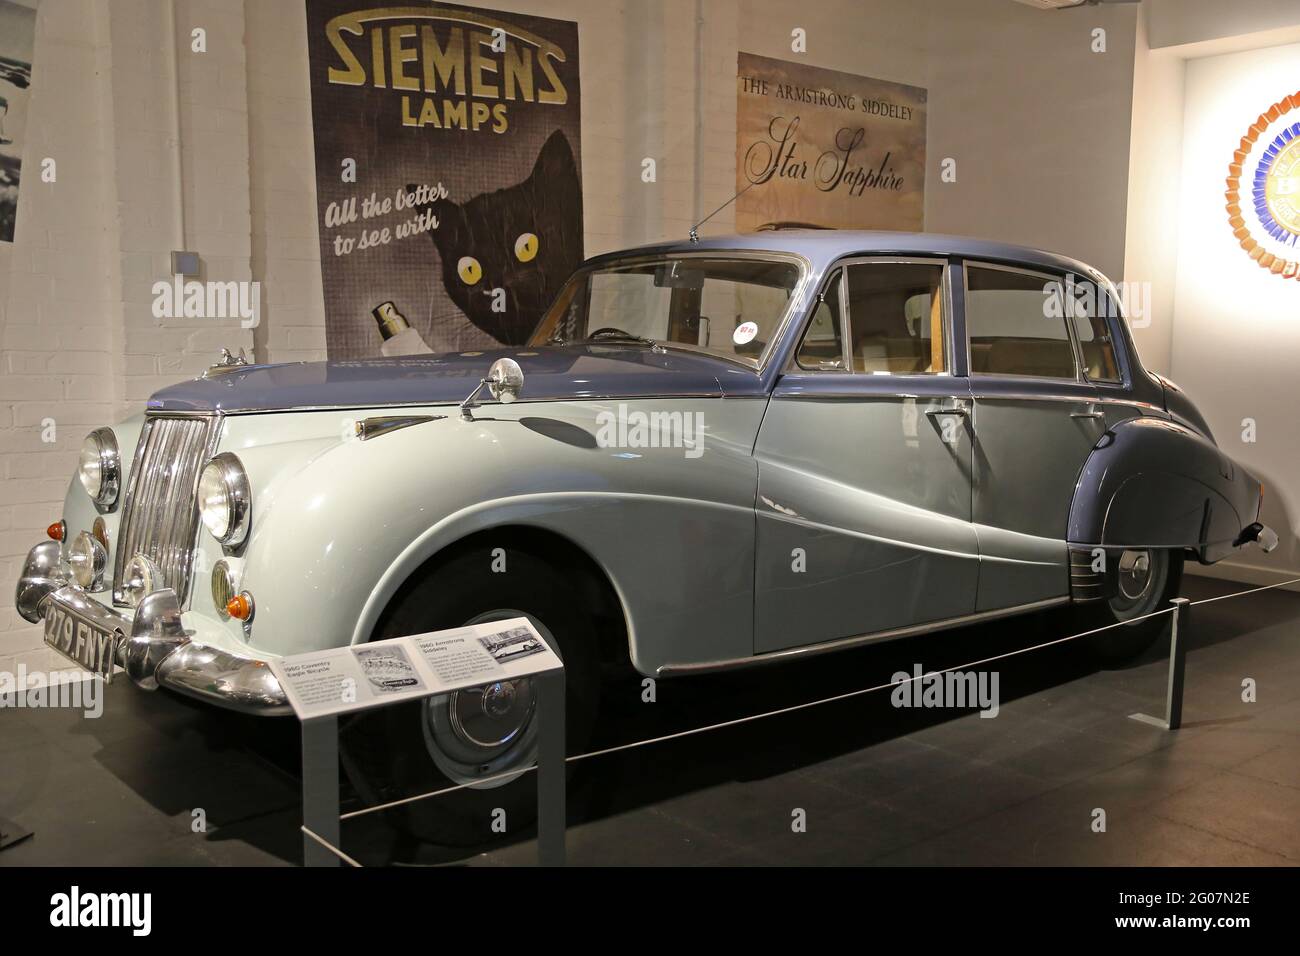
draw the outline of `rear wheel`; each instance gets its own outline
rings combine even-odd
[[[425,841],[450,846],[474,845],[516,833],[532,824],[536,811],[536,777],[524,772],[535,764],[537,752],[536,687],[532,678],[519,678],[370,712],[350,728],[345,738],[345,764],[356,788],[370,801],[385,802],[464,783],[468,788],[394,808],[389,814],[401,829]],[[528,551],[507,549],[505,572],[493,572],[496,549],[485,546],[467,549],[421,573],[397,595],[375,631],[375,640],[525,616],[564,661],[566,684],[566,744],[569,753],[580,752],[589,741],[598,699],[599,668],[593,619],[585,613],[578,586],[565,566]]]
[[[1091,643],[1094,652],[1104,663],[1121,663],[1141,656],[1169,627],[1169,615],[1147,616],[1169,607],[1170,601],[1177,596],[1181,584],[1183,556],[1181,551],[1168,549],[1127,549],[1117,554],[1108,554],[1109,559],[1115,561],[1113,594],[1108,599],[1086,606],[1083,622],[1087,629],[1116,624],[1123,624],[1092,636]]]

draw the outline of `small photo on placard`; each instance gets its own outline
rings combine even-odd
[[[376,693],[387,695],[423,690],[424,684],[401,644],[384,644],[352,648],[367,680]]]
[[[490,653],[496,662],[503,663],[519,658],[546,652],[546,647],[539,637],[527,627],[516,627],[478,638],[479,643]]]

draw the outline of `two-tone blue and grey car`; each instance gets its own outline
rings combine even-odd
[[[1217,447],[1205,421],[1182,390],[1141,367],[1110,281],[1082,262],[1028,248],[935,235],[835,231],[779,231],[657,245],[596,257],[576,271],[525,348],[344,362],[217,366],[202,378],[160,390],[141,414],[88,436],[55,539],[33,548],[16,589],[19,613],[45,623],[48,642],[89,668],[253,713],[286,713],[285,696],[265,663],[280,656],[525,614],[565,658],[571,748],[582,747],[595,722],[601,661],[624,659],[644,676],[671,677],[769,663],[1073,603],[1094,622],[1132,622],[1104,633],[1107,655],[1141,651],[1168,619],[1148,616],[1175,595],[1185,559],[1212,563],[1253,542],[1270,549],[1277,537],[1260,523],[1261,484]],[[534,761],[534,690],[525,678],[377,712],[348,766],[378,795],[408,793],[445,779],[469,784]],[[410,806],[412,821],[437,837],[511,798],[515,784]]]

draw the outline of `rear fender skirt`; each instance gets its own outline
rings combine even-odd
[[[1069,517],[1068,538],[1072,548],[1183,548],[1193,550],[1202,563],[1213,563],[1239,549],[1243,530],[1258,517],[1261,485],[1201,434],[1181,424],[1153,417],[1127,420],[1106,433],[1086,461],[1077,486]]]

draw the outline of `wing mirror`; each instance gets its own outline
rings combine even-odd
[[[524,385],[524,376],[521,368],[515,360],[508,358],[500,358],[491,365],[487,374],[460,405],[461,419],[468,421],[473,421],[472,409],[477,407],[476,398],[485,386],[496,400],[504,404],[510,403],[516,400],[522,392]]]

